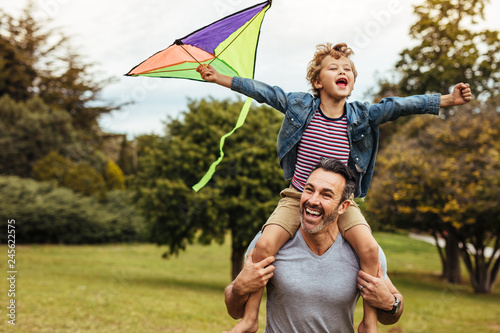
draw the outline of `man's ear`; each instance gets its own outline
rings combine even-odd
[[[339,205],[338,210],[338,214],[340,215],[344,213],[346,209],[350,206],[351,202],[350,200],[346,200],[344,201]]]

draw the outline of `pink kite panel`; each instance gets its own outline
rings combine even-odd
[[[186,62],[192,62],[199,61],[200,63],[214,58],[215,56],[198,48],[188,45],[182,45],[182,47],[175,44],[155,54],[131,70],[127,75],[137,75],[149,73],[149,72],[163,68],[180,64]]]

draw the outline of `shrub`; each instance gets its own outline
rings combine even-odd
[[[74,244],[88,244],[118,242],[132,242],[145,240],[146,230],[143,220],[137,213],[131,202],[131,194],[126,191],[111,191],[105,199],[100,200],[94,196],[87,197],[63,187],[58,187],[55,182],[39,182],[29,179],[24,179],[14,176],[0,177],[0,208],[6,218],[0,220],[0,228],[6,229],[7,219],[16,219],[16,243],[51,243]],[[2,233],[2,241],[6,240],[5,233]]]

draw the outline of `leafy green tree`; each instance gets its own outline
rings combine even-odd
[[[239,129],[226,141],[224,160],[219,166],[213,180],[196,194],[191,188],[201,177],[219,154],[219,138],[233,127],[243,102],[204,100],[189,102],[189,110],[178,119],[172,120],[167,124],[166,134],[161,141],[153,137],[144,138],[146,142],[153,138],[152,147],[143,149],[139,159],[139,169],[135,185],[137,189],[136,201],[152,229],[152,241],[169,246],[167,254],[176,254],[195,240],[208,245],[213,240],[221,244],[229,231],[231,237],[232,251],[231,259],[233,277],[241,271],[243,255],[249,243],[274,209],[279,199],[278,192],[286,186],[277,160],[276,149],[276,139],[282,119],[279,113],[265,106],[257,108],[253,107],[244,126]]]
[[[434,234],[457,240],[458,246],[446,248],[444,252],[439,249],[444,268],[450,258],[450,253],[455,247],[461,254],[468,271],[473,289],[479,293],[490,293],[498,275],[500,264],[500,257],[496,256],[500,248],[500,114],[497,110],[499,101],[492,105],[480,106],[473,104],[446,119],[427,117],[414,118],[405,124],[391,139],[398,143],[381,153],[378,162],[378,173],[370,191],[378,194],[367,198],[367,211],[371,218],[392,223],[400,227],[429,230]],[[486,251],[487,246],[492,246],[492,254],[487,258]],[[453,271],[448,271],[451,281],[455,276]]]
[[[52,150],[60,152],[68,151],[76,142],[76,137],[69,114],[61,110],[48,107],[40,98],[36,97],[25,102],[16,102],[7,95],[0,98],[0,141],[1,148],[0,153],[0,174],[10,174],[25,177],[30,175],[32,166],[36,161],[45,156]]]
[[[26,101],[35,96],[40,97],[49,107],[64,110],[71,116],[73,126],[89,135],[95,136],[98,127],[97,120],[100,115],[119,108],[99,101],[100,92],[110,80],[97,80],[95,76],[91,71],[92,65],[84,63],[80,56],[71,51],[68,38],[57,30],[48,28],[49,21],[35,19],[36,7],[33,2],[29,2],[17,19],[0,10],[0,59],[0,96],[7,94],[17,101]]]
[[[0,11],[0,130],[2,134],[0,142],[4,148],[0,153],[0,174],[16,175],[29,178],[35,163],[52,151],[83,167],[83,162],[88,163],[87,176],[93,173],[95,177],[86,178],[78,187],[88,192],[97,183],[98,173],[114,184],[108,183],[108,189],[124,187],[117,168],[108,165],[109,158],[104,158],[101,151],[103,137],[97,121],[100,115],[118,108],[99,100],[100,93],[109,80],[98,80],[92,71],[92,65],[81,61],[82,57],[72,51],[67,37],[58,30],[49,28],[50,22],[36,18],[37,7],[33,1],[29,1],[27,5],[17,18]],[[74,186],[76,179],[71,179]],[[90,178],[95,180],[89,183]]]
[[[483,102],[495,99],[498,95],[500,80],[500,40],[496,31],[474,29],[484,16],[488,0],[469,1],[463,0],[427,0],[420,4],[415,6],[414,11],[418,18],[417,22],[410,28],[410,36],[421,43],[416,46],[402,51],[400,59],[395,67],[396,74],[391,78],[382,78],[379,83],[379,92],[375,95],[379,98],[394,94],[401,96],[427,93],[431,92],[448,93],[451,86],[459,82],[469,82],[477,99]],[[460,270],[459,241],[454,233],[441,231],[446,241],[445,251],[440,251],[443,262],[443,275],[451,282],[460,282]],[[383,155],[393,133],[409,119],[405,118],[383,126],[381,130],[381,155]],[[462,111],[451,108],[444,111],[443,116]]]
[[[497,31],[486,30],[482,31],[473,31],[474,26],[483,19],[488,0],[471,1],[467,0],[426,0],[420,5],[416,5],[414,11],[418,18],[417,22],[410,28],[410,36],[422,43],[410,49],[405,49],[401,54],[401,58],[395,67],[401,75],[400,88],[403,93],[410,94],[433,92],[448,93],[450,87],[459,82],[469,82],[478,98],[485,98],[497,95],[500,90],[500,41]]]
[[[31,96],[29,89],[36,77],[36,73],[33,67],[32,59],[16,50],[16,48],[10,41],[0,34],[0,96],[6,94],[17,100],[26,100]]]

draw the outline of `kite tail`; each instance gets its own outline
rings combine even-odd
[[[210,180],[215,172],[216,167],[220,164],[224,156],[223,148],[224,144],[226,138],[233,134],[237,129],[241,127],[244,123],[250,108],[252,102],[252,98],[247,98],[241,110],[237,121],[235,126],[232,130],[221,137],[220,142],[220,155],[218,159],[212,163],[208,170],[198,183],[193,186],[192,188],[196,193],[205,186]]]

